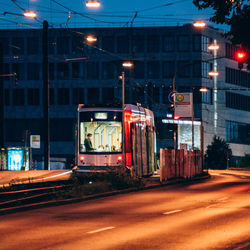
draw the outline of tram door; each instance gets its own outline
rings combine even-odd
[[[135,174],[138,176],[142,176],[142,164],[141,151],[140,146],[141,148],[141,139],[139,131],[136,123],[132,123],[131,126],[131,149],[132,159],[132,163],[134,170]]]

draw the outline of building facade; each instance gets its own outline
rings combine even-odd
[[[173,147],[173,137],[174,125],[165,124],[161,121],[166,118],[170,105],[168,97],[173,89],[173,78],[176,74],[176,91],[181,92],[193,92],[194,102],[194,119],[202,122],[204,129],[204,149],[212,141],[214,134],[214,79],[208,76],[208,72],[214,67],[213,55],[208,49],[208,45],[215,40],[220,46],[216,58],[219,75],[217,79],[217,135],[226,140],[230,145],[234,156],[241,157],[246,153],[250,153],[250,93],[247,88],[250,88],[250,72],[238,69],[238,64],[234,57],[235,49],[223,36],[219,30],[209,27],[199,31],[188,24],[180,27],[149,27],[69,29],[49,29],[49,42],[50,125],[51,155],[54,159],[65,159],[68,167],[74,156],[74,144],[77,104],[104,104],[121,103],[122,87],[119,78],[123,70],[122,61],[131,60],[135,63],[133,69],[125,70],[126,86],[125,97],[127,103],[138,103],[153,110],[156,122],[157,148]],[[18,85],[14,84],[12,78],[4,77],[5,111],[5,146],[20,146],[29,145],[28,134],[44,136],[43,121],[42,36],[42,30],[20,29],[14,30],[0,30],[0,35],[4,53],[4,74],[17,73]],[[33,158],[39,162],[43,161],[43,139],[40,149],[33,149]],[[86,44],[85,37],[89,34],[97,36],[97,42],[93,44]],[[200,87],[205,87],[209,90],[204,93],[199,92]]]

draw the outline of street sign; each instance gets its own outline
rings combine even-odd
[[[40,148],[40,135],[30,135],[30,147],[33,148]]]
[[[168,98],[169,102],[174,104],[175,94],[178,92],[175,91],[173,91],[169,93]]]
[[[175,116],[184,117],[193,117],[193,93],[177,93],[175,96]]]

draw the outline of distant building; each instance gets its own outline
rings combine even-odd
[[[220,46],[217,59],[219,75],[218,80],[218,107],[217,134],[229,143],[235,157],[241,157],[246,153],[250,153],[250,92],[245,89],[250,87],[250,72],[239,70],[238,65],[234,58],[234,47],[222,35],[219,30],[209,27],[202,30],[196,30],[190,24],[178,27],[141,27],[111,28],[49,29],[49,68],[50,90],[51,146],[51,156],[55,158],[66,158],[69,164],[74,156],[74,138],[76,119],[76,111],[78,103],[87,104],[94,104],[117,103],[121,102],[121,83],[118,77],[123,70],[121,65],[124,60],[131,58],[134,62],[134,69],[125,71],[126,83],[126,103],[139,103],[143,106],[151,108],[155,114],[158,150],[162,147],[173,147],[173,133],[175,126],[170,123],[163,123],[167,118],[169,104],[168,95],[172,91],[173,77],[176,71],[176,91],[181,92],[193,92],[194,100],[194,116],[196,121],[202,121],[204,128],[204,150],[211,141],[214,135],[214,122],[213,79],[207,75],[213,66],[213,56],[207,47],[215,38]],[[42,54],[42,30],[20,29],[0,30],[0,36],[4,49],[4,69],[6,74],[16,72],[18,76],[18,85],[14,86],[12,79],[5,78],[5,110],[6,146],[24,146],[26,130],[33,135],[40,135],[43,139],[43,107]],[[41,148],[32,150],[33,158],[39,161],[43,161],[43,142]],[[99,39],[96,43],[90,46],[86,44],[84,37],[88,34],[93,34]],[[185,138],[185,127],[177,129],[183,133],[178,138]],[[208,92],[202,93],[198,90],[204,86],[208,88]],[[195,130],[195,140],[199,139],[199,132]],[[179,146],[183,147],[183,142],[179,142]],[[244,90],[228,90],[239,88]]]

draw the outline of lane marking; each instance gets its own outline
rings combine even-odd
[[[228,199],[228,197],[224,197],[217,200],[218,201],[224,201]]]
[[[181,210],[175,210],[171,211],[163,213],[165,215],[167,215],[177,213],[183,211]]]
[[[104,231],[113,229],[116,227],[105,227],[107,228],[103,228],[91,231],[87,232],[88,234],[92,234]]]

